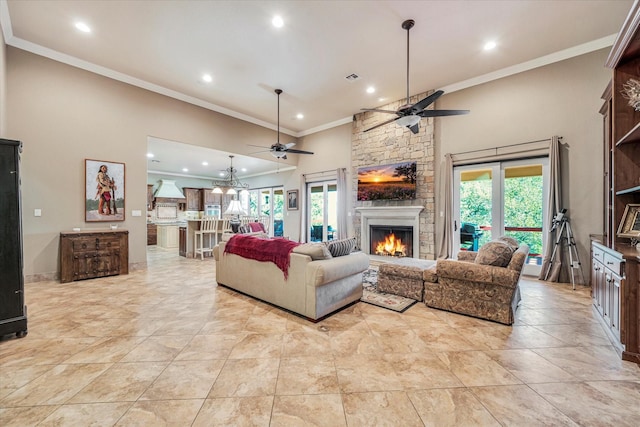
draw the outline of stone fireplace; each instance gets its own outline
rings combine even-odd
[[[423,206],[390,206],[386,207],[359,207],[355,209],[360,215],[360,222],[361,250],[366,253],[371,255],[394,256],[408,256],[417,258],[419,253],[419,235],[420,213],[423,209]],[[410,237],[406,239],[406,244],[410,244],[410,247],[406,248],[404,255],[394,253],[389,255],[376,253],[373,243],[377,243],[377,238],[376,233],[372,233],[372,230],[381,232],[390,231],[395,234],[395,230],[406,232],[410,230]]]
[[[415,135],[408,129],[392,123],[367,132],[363,131],[378,123],[388,119],[388,115],[372,112],[364,112],[354,116],[352,131],[351,175],[352,201],[356,212],[352,217],[359,248],[364,252],[370,254],[376,251],[371,248],[370,226],[391,227],[411,227],[410,247],[411,257],[426,259],[435,259],[435,167],[434,118],[423,118],[419,123],[419,132]],[[416,184],[416,198],[412,200],[385,200],[357,201],[357,168],[395,163],[415,160],[417,173]],[[403,99],[377,108],[396,111],[407,100]],[[430,92],[418,94],[410,98],[410,102],[414,103],[428,96]]]

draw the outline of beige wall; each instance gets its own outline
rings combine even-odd
[[[554,135],[563,136],[562,164],[564,205],[568,210],[584,271],[588,275],[589,243],[589,233],[601,233],[602,215],[603,168],[602,161],[602,119],[598,111],[603,102],[600,98],[612,74],[604,65],[609,49],[599,51],[460,91],[445,95],[437,102],[437,109],[471,109],[471,114],[464,116],[438,119],[436,123],[437,177],[440,177],[441,162],[445,153],[456,153],[476,149],[496,147],[548,138]],[[441,218],[437,215],[438,224]]]
[[[147,135],[244,154],[250,152],[249,144],[261,145],[266,141],[276,139],[276,132],[195,106],[106,78],[10,47],[7,51],[7,75],[9,90],[7,101],[7,135],[23,141],[22,178],[25,276],[28,281],[52,277],[58,269],[59,232],[73,228],[108,228],[109,223],[84,223],[84,158],[126,163],[126,221],[119,226],[130,231],[130,263],[143,265],[146,261],[146,236],[145,215],[147,180],[146,163]],[[142,217],[131,217],[131,210],[142,210]],[[33,217],[35,208],[42,209],[42,217]],[[284,163],[295,164],[295,158]]]
[[[107,228],[109,223],[84,223],[84,158],[126,162],[126,221],[120,226],[130,230],[130,263],[145,264],[146,144],[148,135],[243,154],[249,153],[239,142],[258,145],[276,138],[273,131],[118,82],[13,48],[7,48],[6,62],[7,98],[5,137],[20,139],[24,144],[22,167],[25,274],[28,280],[54,275],[58,268],[58,232],[74,228]],[[436,180],[439,176],[440,159],[445,152],[457,152],[529,141],[558,134],[563,136],[569,155],[563,169],[570,181],[565,195],[584,264],[588,255],[588,234],[600,230],[602,188],[600,95],[611,73],[602,66],[608,49],[443,96],[437,108],[470,108],[471,115],[436,120]],[[285,190],[296,189],[302,190],[299,174],[323,171],[344,167],[352,175],[351,142],[352,123],[300,138],[296,148],[314,151],[315,156],[293,155],[283,165],[297,165],[297,169],[278,176],[252,179],[252,187],[263,181],[265,186],[283,185]],[[299,240],[300,212],[285,211],[285,235]],[[133,218],[130,210],[141,210],[144,216]],[[43,217],[34,218],[34,208],[42,209]],[[353,223],[347,233],[354,235]]]

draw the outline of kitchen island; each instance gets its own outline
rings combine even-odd
[[[169,249],[178,248],[179,241],[179,237],[178,228],[186,224],[183,222],[174,222],[168,223],[156,222],[157,230],[157,246],[162,248]]]
[[[186,247],[185,256],[188,258],[194,258],[195,252],[195,231],[199,230],[202,219],[190,219],[186,221],[187,225],[186,230]],[[219,220],[217,230],[218,242],[222,234],[222,220]],[[205,254],[205,256],[211,257],[213,254]],[[209,243],[208,242],[208,238],[205,238],[205,244]],[[214,246],[213,242],[211,246]]]

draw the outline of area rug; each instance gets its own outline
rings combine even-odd
[[[363,273],[363,295],[360,301],[398,312],[402,313],[418,301],[415,300],[392,294],[381,292],[376,289],[377,285],[378,267],[373,265]]]

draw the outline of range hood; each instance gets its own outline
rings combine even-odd
[[[175,181],[171,180],[166,180],[162,179],[164,180],[160,180],[160,184],[158,188],[154,194],[156,201],[162,201],[162,199],[172,199],[172,201],[178,201],[175,199],[185,199],[185,196],[175,184]]]

